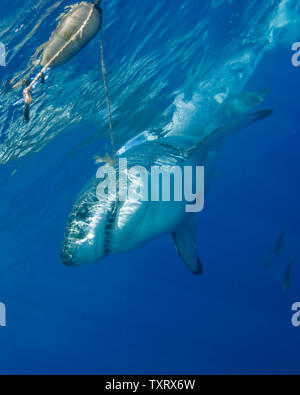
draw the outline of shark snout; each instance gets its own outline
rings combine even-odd
[[[68,248],[68,246],[64,243],[62,247],[60,256],[63,264],[70,267],[78,266],[77,262],[76,261],[76,257],[75,250],[73,253],[72,250]]]
[[[98,243],[99,239],[95,236],[94,232],[90,232],[89,230],[74,233],[74,229],[71,227],[70,231],[65,236],[61,250],[61,260],[64,265],[74,267],[97,262],[101,260],[105,255],[103,251],[103,247],[101,247],[102,242],[100,239],[100,244]]]
[[[65,235],[65,236],[61,250],[61,255],[60,253],[61,260],[64,265],[72,267],[81,265],[78,259],[78,254],[79,246],[78,248],[76,241],[71,239],[69,235]]]
[[[100,261],[105,255],[104,249],[105,239],[105,229],[106,217],[104,216],[96,217],[95,212],[97,212],[98,206],[92,201],[80,201],[75,207],[69,218],[65,233],[61,251],[61,260],[63,264],[74,267]]]

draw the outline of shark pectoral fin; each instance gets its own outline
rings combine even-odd
[[[197,215],[192,215],[189,221],[182,227],[172,234],[177,250],[182,259],[189,269],[196,275],[200,275],[203,273],[203,269],[202,264],[198,256],[196,244],[197,219]]]

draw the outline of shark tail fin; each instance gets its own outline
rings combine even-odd
[[[212,151],[218,149],[221,144],[232,134],[251,125],[252,124],[264,119],[268,117],[273,114],[273,110],[264,110],[251,114],[247,114],[226,124],[221,127],[217,129],[209,135],[204,138],[197,146],[195,150],[199,150]]]
[[[196,275],[201,275],[203,272],[203,268],[197,252],[196,240],[197,224],[197,218],[196,214],[192,214],[189,218],[185,225],[172,234],[177,250],[180,256],[189,269]]]

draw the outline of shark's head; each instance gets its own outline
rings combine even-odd
[[[139,178],[129,175],[133,165],[145,165],[144,169],[148,171],[152,164],[173,165],[180,163],[185,159],[186,155],[175,147],[166,143],[147,142],[133,147],[126,155],[126,162],[129,168],[123,168],[118,161],[115,174],[117,185],[121,185],[120,174],[127,177],[128,198],[122,199],[117,199],[113,191],[108,188],[108,195],[100,196],[99,188],[102,178],[97,175],[89,182],[80,194],[70,214],[64,237],[61,254],[61,259],[64,264],[70,266],[78,266],[99,261],[110,254],[123,252],[136,248],[152,238],[167,232],[169,228],[173,229],[181,219],[183,202],[172,202],[172,208],[168,207],[168,202],[153,202],[141,199],[138,193],[133,195],[129,192],[139,187]],[[100,169],[108,168],[103,165]],[[147,181],[151,177],[147,174]]]
[[[106,214],[107,212],[105,204],[99,202],[95,193],[94,180],[88,184],[89,188],[81,193],[79,199],[75,204],[71,213],[69,219],[66,229],[61,252],[61,259],[64,264],[68,266],[77,266],[90,263],[93,263],[102,259],[105,255],[105,244],[106,218]]]

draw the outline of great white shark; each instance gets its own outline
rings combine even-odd
[[[122,201],[118,201],[111,195],[99,199],[97,188],[99,181],[95,175],[81,191],[73,208],[67,225],[61,252],[61,258],[63,263],[70,266],[76,266],[97,262],[109,255],[124,252],[138,248],[150,240],[167,233],[171,233],[179,254],[183,261],[194,274],[198,275],[202,273],[203,268],[197,252],[196,243],[196,233],[199,214],[186,212],[186,202],[168,201],[143,201],[139,198]],[[195,121],[194,116],[188,126],[186,122],[173,122],[164,130],[164,136],[152,141],[146,141],[137,145],[131,144],[127,148],[120,151],[119,158],[126,158],[129,166],[143,166],[150,172],[151,166],[205,166],[205,194],[207,192],[215,174],[217,152],[226,139],[235,132],[244,128],[271,115],[273,110],[264,110],[256,112],[249,112],[256,106],[263,102],[269,91],[260,92],[248,92],[231,96],[220,102],[219,98],[214,98],[215,105],[219,106],[214,118],[208,125],[199,123],[197,128],[191,126]],[[118,178],[118,166],[115,165]],[[228,117],[227,123],[222,121]],[[136,182],[129,179],[129,183]]]

